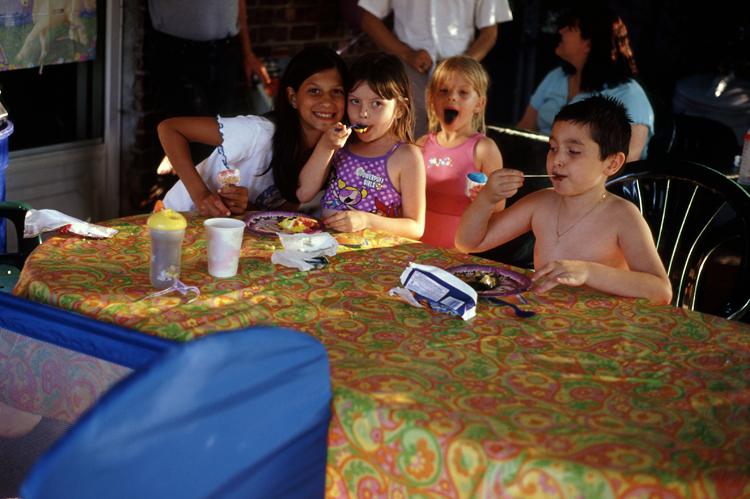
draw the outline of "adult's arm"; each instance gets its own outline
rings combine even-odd
[[[246,0],[239,0],[238,18],[239,28],[238,38],[240,45],[243,68],[248,86],[253,86],[252,77],[253,73],[259,77],[264,86],[270,84],[271,80],[261,59],[254,54],[251,47],[247,24],[246,5]]]
[[[399,40],[385,25],[378,17],[363,8],[362,12],[361,25],[362,29],[379,49],[395,55],[401,59],[404,63],[412,67],[419,72],[425,72],[429,70],[433,63],[432,59],[427,51],[423,50],[415,50]]]
[[[471,46],[470,46],[465,55],[479,61],[483,60],[496,43],[498,30],[497,24],[496,24],[479,29],[479,35]]]
[[[537,122],[538,112],[529,103],[521,120],[517,125],[517,128],[523,129],[531,131],[538,132],[539,128]]]

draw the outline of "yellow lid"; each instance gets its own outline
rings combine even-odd
[[[178,212],[176,212],[171,209],[164,209],[166,210],[159,211],[151,215],[148,220],[147,224],[148,228],[167,231],[178,230],[186,228],[186,219]]]

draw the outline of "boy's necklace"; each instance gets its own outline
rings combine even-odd
[[[601,199],[584,215],[570,227],[562,233],[559,232],[559,221],[561,210],[563,197],[560,198],[560,203],[558,211],[556,231],[557,237],[555,243],[557,245],[561,237],[571,230],[595,209],[606,197],[607,193],[605,192]]]

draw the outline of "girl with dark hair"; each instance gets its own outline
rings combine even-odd
[[[421,152],[412,142],[414,115],[411,99],[409,81],[404,64],[395,56],[378,51],[361,56],[350,68],[347,111],[350,122],[356,126],[354,136],[350,138],[351,129],[339,123],[327,131],[300,175],[299,200],[306,201],[312,199],[328,178],[327,188],[322,201],[322,215],[327,226],[341,232],[356,232],[366,228],[418,240],[423,235],[425,211],[425,176]]]
[[[281,78],[274,108],[269,117],[255,116],[240,116],[232,118],[183,117],[165,120],[158,125],[159,137],[166,154],[181,180],[164,197],[164,207],[180,211],[198,211],[202,217],[224,217],[240,214],[247,210],[265,210],[270,209],[293,210],[300,204],[297,195],[299,173],[310,158],[325,131],[342,119],[346,104],[346,65],[336,52],[326,47],[312,47],[303,50],[291,59]],[[196,166],[192,161],[189,148],[191,142],[205,143],[217,147],[210,157]],[[240,170],[241,178],[238,185],[220,185],[217,175],[229,169]]]
[[[627,161],[633,161],[646,157],[648,141],[654,133],[654,113],[645,91],[634,79],[637,69],[630,47],[627,30],[621,18],[608,8],[591,4],[569,11],[561,20],[561,40],[555,52],[563,61],[563,65],[549,73],[536,89],[518,127],[549,135],[555,116],[560,109],[567,104],[579,101],[594,94],[600,94],[614,97],[623,103],[632,122],[630,150]]]

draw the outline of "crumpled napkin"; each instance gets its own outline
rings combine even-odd
[[[278,250],[273,253],[271,259],[272,263],[298,269],[304,271],[323,268],[329,264],[326,256],[333,256],[337,254],[339,242],[328,233],[322,232],[313,234],[300,233],[290,234],[278,233],[284,250]]]
[[[62,233],[70,233],[85,237],[98,239],[109,238],[113,237],[119,231],[116,229],[88,223],[54,210],[47,209],[39,210],[31,209],[27,211],[24,223],[24,238],[31,238],[46,232],[56,231]]]

